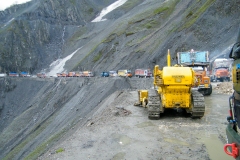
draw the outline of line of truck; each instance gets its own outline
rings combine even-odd
[[[61,73],[57,73],[57,77],[93,77],[94,76],[92,71],[82,71],[78,72],[70,72],[66,73],[66,72]]]
[[[125,70],[111,71],[107,71],[101,72],[100,76],[103,77],[133,77],[133,72],[132,74],[131,70],[123,69]],[[94,75],[92,71],[81,71],[79,72],[57,73],[57,77],[93,77]],[[150,69],[136,69],[134,75],[135,73],[135,76],[140,78],[143,77],[147,78],[152,77],[152,73]]]
[[[100,76],[103,77],[133,77],[133,72],[132,74],[131,70],[123,69],[124,70],[112,71],[107,71],[101,72]],[[72,71],[70,72],[66,72],[58,73],[57,72],[56,77],[94,77],[94,75],[92,71]],[[0,73],[0,77],[7,77],[5,76],[14,77],[33,77],[44,78],[49,77],[45,72],[37,73],[37,75],[32,76],[27,72],[21,72],[19,73],[15,72],[11,72],[8,74],[4,73]],[[148,78],[152,77],[152,71],[149,69],[136,69],[134,73],[135,76],[141,78]]]
[[[122,77],[133,77],[133,72],[132,74],[131,70],[119,70],[117,71],[102,72],[101,74],[101,77],[113,77],[117,76]],[[149,69],[136,69],[134,73],[135,76],[141,78],[148,78],[152,77],[152,71]]]

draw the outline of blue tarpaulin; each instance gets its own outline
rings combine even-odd
[[[203,63],[208,62],[207,59],[207,51],[202,51],[200,52],[180,52],[180,63]]]

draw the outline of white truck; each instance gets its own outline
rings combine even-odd
[[[8,75],[5,73],[0,73],[0,79],[2,77],[6,77]]]
[[[148,78],[152,77],[152,73],[150,69],[136,69],[135,72],[135,76],[141,78],[143,77]]]

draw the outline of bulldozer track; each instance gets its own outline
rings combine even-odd
[[[192,107],[193,105],[192,110],[192,114],[191,118],[200,118],[204,116],[205,110],[205,104],[204,97],[200,92],[196,90],[192,90],[192,100],[193,104]]]
[[[160,97],[156,90],[152,89],[150,91],[149,89],[148,95],[149,99],[148,100],[148,115],[149,119],[159,119],[160,117],[161,108],[161,104]]]

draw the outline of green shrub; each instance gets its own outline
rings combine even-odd
[[[102,53],[100,52],[99,54],[94,57],[93,62],[97,62],[102,56]]]
[[[158,14],[163,12],[169,9],[169,7],[161,7],[159,8],[155,10],[154,9],[154,14]]]
[[[61,153],[62,152],[66,150],[63,148],[58,148],[56,151],[56,153]]]

